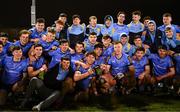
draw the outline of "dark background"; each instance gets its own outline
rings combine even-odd
[[[175,24],[179,24],[180,17],[180,13],[178,8],[180,7],[180,3],[178,6],[178,0],[157,0],[153,1],[149,0],[36,0],[36,8],[37,18],[40,17],[44,17],[46,20],[46,26],[48,26],[52,24],[58,18],[59,14],[59,13],[63,12],[67,13],[69,17],[68,18],[69,23],[71,23],[71,17],[73,14],[77,14],[81,15],[82,19],[82,22],[88,23],[88,17],[92,15],[94,15],[98,17],[98,21],[99,23],[103,23],[103,19],[105,15],[109,14],[113,16],[116,22],[116,14],[121,10],[126,11],[127,15],[125,23],[129,23],[131,20],[131,12],[135,10],[141,10],[142,14],[142,18],[145,16],[150,16],[156,21],[158,25],[162,25],[162,14],[166,12],[168,12],[172,13],[173,17],[173,23]],[[0,5],[0,28],[8,28],[31,27],[30,18],[30,12],[31,0],[1,0]]]

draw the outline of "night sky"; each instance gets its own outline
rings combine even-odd
[[[94,15],[98,17],[98,23],[102,23],[105,15],[109,14],[113,16],[116,22],[116,14],[121,10],[126,11],[127,15],[125,23],[129,23],[131,20],[131,12],[135,10],[141,10],[142,14],[142,18],[145,16],[150,16],[156,21],[158,25],[162,24],[162,14],[166,12],[168,12],[172,13],[173,17],[173,23],[175,24],[179,24],[180,16],[180,11],[178,8],[180,5],[178,7],[178,0],[154,0],[156,1],[148,0],[109,0],[109,2],[106,0],[36,0],[36,6],[37,18],[42,17],[46,19],[46,25],[48,26],[52,24],[57,18],[59,14],[59,13],[63,12],[67,13],[69,17],[68,18],[69,23],[71,23],[71,17],[73,14],[77,14],[81,15],[82,21],[86,23],[87,24],[89,16]],[[0,26],[1,28],[5,27],[7,28],[18,27],[31,27],[30,18],[30,12],[31,0],[1,0],[0,5],[1,3],[0,10]]]

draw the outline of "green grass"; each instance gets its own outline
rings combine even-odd
[[[136,95],[129,95],[125,96],[113,97],[110,98],[109,96],[99,97],[91,97],[89,101],[83,102],[81,101],[77,102],[73,102],[70,98],[65,100],[60,107],[56,108],[56,109],[52,107],[46,110],[53,111],[84,111],[82,112],[91,111],[95,112],[98,111],[98,112],[105,111],[114,111],[127,112],[131,111],[135,112],[142,111],[155,111],[159,112],[160,111],[167,112],[171,111],[176,112],[180,111],[180,97],[166,96],[154,96]],[[10,107],[12,106],[6,106],[8,107],[1,110],[8,111],[6,110],[10,111],[17,110],[13,108]]]
[[[165,111],[173,111],[177,112],[180,111],[180,98],[178,97],[164,96],[152,97],[154,96],[136,95],[131,95],[127,96],[123,96],[110,98],[106,97],[98,98],[92,98],[91,101],[84,103],[76,103],[71,105],[71,106],[66,103],[58,110],[69,111],[118,111],[122,112],[127,111]]]

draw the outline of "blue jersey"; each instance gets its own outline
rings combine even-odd
[[[173,24],[169,26],[172,28],[173,32],[173,39],[176,39],[176,32],[179,32],[179,29],[177,25],[173,25]],[[162,32],[162,34],[163,38],[167,37],[165,35],[165,30],[167,26],[166,25],[162,25],[157,28]]]
[[[108,35],[111,37],[113,36],[115,30],[113,24],[114,24],[112,16],[110,16],[111,20],[111,24],[108,28],[105,24],[106,19],[105,21],[104,19],[104,24],[101,28],[101,33],[103,36]]]
[[[166,37],[162,40],[165,40],[163,42],[164,46],[165,44],[168,50],[172,50],[176,48],[177,44],[176,43],[176,39],[172,39],[174,38],[170,39]]]
[[[176,75],[180,75],[180,53],[176,53],[174,56],[175,63],[176,71]]]
[[[79,54],[76,53],[72,55],[71,58],[71,66],[74,72],[76,69],[75,61],[83,60],[84,56],[84,54],[83,53]]]
[[[100,66],[102,64],[106,64],[106,57],[102,56],[101,56],[96,59],[94,64],[96,65],[94,66]]]
[[[123,52],[129,55],[130,56],[132,56],[134,52],[134,49],[132,45],[128,43],[127,42],[124,46],[123,44]]]
[[[25,45],[23,45],[19,42],[21,41],[17,41],[12,45],[21,47],[23,54],[23,56],[26,56],[27,55],[29,50],[33,44],[33,43],[30,42]]]
[[[3,46],[3,50],[7,53],[9,49],[9,47],[14,43],[7,41],[7,43]]]
[[[117,75],[119,73],[127,73],[128,71],[128,67],[132,64],[129,59],[127,54],[123,53],[121,58],[119,59],[115,56],[110,56],[112,57],[108,60],[108,64],[111,66],[112,70],[111,72],[113,76]]]
[[[28,67],[33,67],[34,70],[38,70],[39,69],[45,64],[45,60],[44,57],[41,57],[35,61],[34,61],[28,65],[30,66]],[[28,58],[28,60],[29,60],[29,59]]]
[[[88,37],[90,33],[95,32],[97,35],[98,37],[101,33],[101,30],[102,24],[97,24],[95,25],[97,26],[93,27],[90,25],[87,26],[86,31],[86,36]]]
[[[68,70],[63,70],[61,66],[59,64],[59,69],[58,74],[56,78],[58,81],[63,81],[67,76],[69,72],[69,68]]]
[[[144,57],[140,60],[133,59],[132,62],[134,66],[135,70],[135,77],[137,78],[141,73],[145,71],[145,67],[149,64],[148,62],[148,58],[146,57]]]
[[[127,26],[128,25],[119,25],[116,23],[115,22],[113,26],[114,28],[114,33],[112,39],[113,37],[113,41],[120,41],[120,37],[121,33],[126,33],[128,35],[129,34],[129,30]]]
[[[144,29],[144,25],[140,22],[137,23],[131,22],[132,23],[128,24],[129,32],[136,33],[142,32]]]
[[[14,62],[13,59],[13,57],[6,57],[4,61],[4,70],[2,78],[2,82],[5,84],[10,85],[8,84],[13,84],[20,80],[22,78],[23,72],[25,72],[27,69],[28,64],[28,60],[26,59],[27,60],[22,60],[18,62]]]
[[[68,29],[68,40],[70,35],[70,34],[75,35],[79,35],[83,33],[84,35],[85,31],[85,24],[81,24],[83,25],[74,26],[76,25],[71,25]]]
[[[42,40],[42,38],[39,42],[39,44],[41,44],[43,48],[44,51],[48,51],[52,49],[51,48],[54,46],[58,47],[59,46],[59,42],[55,40],[51,41],[53,42],[48,42]]]
[[[90,82],[93,76],[94,78],[95,74],[95,73],[77,82],[78,87],[81,89],[85,90],[85,89],[89,88]],[[89,68],[85,69],[84,68],[80,66],[79,70],[77,70],[81,72],[81,74],[82,74],[87,72]],[[91,68],[95,67],[94,63],[91,67]]]
[[[114,48],[113,45],[108,46],[110,47],[104,48],[103,49],[102,57],[103,56],[107,58],[110,56],[112,56],[110,55],[114,52]]]
[[[62,57],[69,57],[70,59],[71,55],[69,50],[64,53],[62,52],[60,48],[56,49],[58,50],[52,51],[51,51],[48,53],[50,57],[51,55],[52,58],[48,68],[52,68],[53,67],[58,63],[60,62]]]
[[[137,46],[133,45],[131,51],[132,49],[131,53],[132,51],[132,55],[134,55],[137,48]],[[148,56],[151,54],[150,50],[149,49],[145,49],[145,55]],[[140,46],[144,48],[144,45]]]
[[[169,68],[174,66],[172,61],[170,57],[169,56],[163,57],[165,58],[161,58],[157,55],[159,54],[151,54],[148,58],[152,61],[153,67],[153,72],[155,75],[156,76],[160,76],[165,74],[168,73],[169,69]]]
[[[89,40],[87,38],[84,42],[84,46],[86,47],[84,47],[86,52],[93,52],[94,50],[94,46],[98,43],[96,42],[95,44],[91,44]]]
[[[29,39],[41,38],[43,34],[44,35],[47,33],[45,31],[39,32],[37,31],[35,27],[32,28],[28,30],[31,32],[31,33],[29,37],[31,38]]]

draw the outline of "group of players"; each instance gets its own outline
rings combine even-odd
[[[121,10],[117,15],[117,23],[114,23],[113,17],[110,15],[105,16],[104,20],[104,24],[97,24],[97,17],[93,16],[89,17],[89,25],[81,24],[81,19],[79,15],[72,15],[72,25],[70,26],[67,21],[67,16],[64,12],[60,14],[58,20],[55,21],[55,24],[45,29],[45,22],[44,18],[38,18],[34,27],[28,30],[22,30],[19,32],[18,39],[13,42],[8,41],[8,34],[3,32],[0,33],[0,105],[5,105],[8,94],[9,93],[25,92],[24,98],[19,107],[25,107],[34,94],[38,95],[42,100],[39,104],[32,107],[33,110],[41,110],[46,108],[55,102],[57,104],[61,102],[68,93],[72,93],[75,101],[84,96],[84,99],[88,99],[90,95],[98,96],[103,94],[131,94],[133,90],[140,92],[148,91],[149,92],[154,92],[154,87],[167,87],[168,91],[170,89],[175,91],[175,93],[180,94],[179,82],[180,68],[180,42],[179,38],[180,28],[176,25],[171,24],[172,18],[170,13],[163,14],[163,25],[157,27],[155,21],[148,16],[143,19],[143,23],[140,22],[141,16],[141,11],[134,11],[132,14],[132,21],[128,25],[124,24],[126,14]]]

